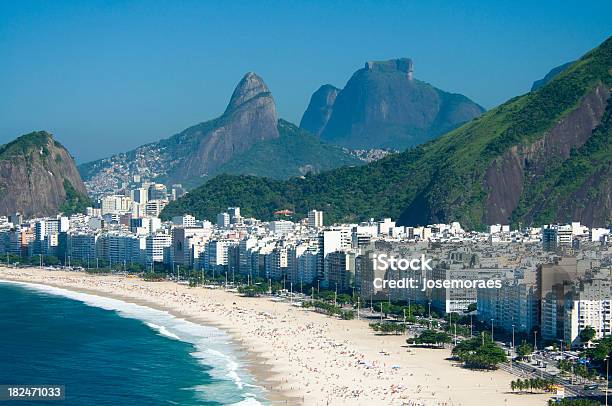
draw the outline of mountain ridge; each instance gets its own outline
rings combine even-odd
[[[330,222],[355,221],[392,216],[405,225],[458,221],[470,228],[479,229],[492,222],[535,224],[566,220],[567,216],[582,214],[581,221],[588,225],[604,226],[612,222],[611,158],[609,129],[610,89],[612,85],[612,37],[591,51],[540,89],[513,98],[456,129],[436,139],[361,167],[337,169],[317,175],[282,182],[245,176],[215,178],[165,209],[163,216],[185,212],[208,218],[224,207],[239,205],[246,214],[269,220],[278,208],[292,209],[300,217],[313,208],[324,210]],[[560,175],[585,166],[584,173],[590,175],[576,184],[566,185]],[[506,201],[502,193],[508,184],[520,198]],[[582,199],[575,201],[558,195],[556,187]],[[591,204],[586,196],[596,196],[599,205]],[[256,193],[258,197],[254,202],[247,193]],[[500,200],[506,203],[502,210],[499,205]],[[586,159],[589,154],[593,155],[593,162]],[[504,163],[511,156],[511,164]],[[579,127],[579,132],[569,131]]]
[[[531,88],[531,91],[536,90],[542,87],[551,81],[555,77],[572,65],[576,61],[572,61],[565,63],[556,67],[552,69],[541,79],[534,81]]]
[[[361,165],[365,162],[353,156],[341,147],[325,144],[316,136],[311,134],[289,122],[279,118],[278,128],[279,132],[279,138],[255,144],[249,150],[237,155],[230,161],[218,169],[218,174],[251,175],[262,176],[277,179],[285,179],[297,176],[303,176],[309,173],[317,173],[335,168],[339,166],[352,166]],[[292,153],[299,150],[299,154]],[[276,159],[269,159],[272,155]]]
[[[481,114],[484,109],[463,95],[446,92],[413,77],[413,62],[408,57],[383,61],[369,61],[352,75],[343,89],[337,89],[329,85],[324,85],[313,94],[301,122],[302,127],[316,134],[320,134],[322,139],[331,143],[351,148],[376,148],[403,149],[423,143],[453,129]]]
[[[179,133],[159,141],[146,144],[125,153],[120,153],[107,158],[83,164],[79,168],[83,177],[90,183],[110,183],[103,192],[112,192],[120,188],[123,183],[130,183],[134,174],[138,174],[145,178],[169,184],[180,183],[189,188],[203,183],[212,175],[231,169],[233,173],[241,173],[246,165],[231,161],[245,154],[258,144],[280,139],[279,121],[273,96],[263,79],[253,72],[247,72],[234,89],[224,113],[218,117],[189,127]],[[329,162],[323,162],[314,155],[310,154],[312,162],[306,163],[301,159],[299,150],[290,151],[280,143],[272,143],[277,150],[292,154],[292,159],[284,159],[285,167],[277,165],[278,173],[290,174],[296,176],[303,174],[297,164],[309,165],[313,168],[330,168],[346,162],[357,164],[348,153],[337,148],[337,147],[307,138],[293,143],[297,147],[302,146],[308,150],[314,149],[328,153]],[[258,174],[265,174],[269,173],[264,167],[251,165],[250,170],[257,167],[262,170]],[[109,170],[114,172],[115,168],[127,168],[119,173],[106,174]],[[274,154],[265,158],[267,161],[278,156]],[[284,137],[281,141],[292,141]]]

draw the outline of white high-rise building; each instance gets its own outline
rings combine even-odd
[[[172,217],[172,220],[171,220],[174,225],[181,226],[185,228],[191,228],[196,227],[196,219],[193,215],[185,214],[181,216],[176,216]]]
[[[330,288],[336,288],[342,291],[348,290],[350,286],[350,282],[354,280],[355,270],[355,253],[348,251],[335,251],[327,255],[325,259],[326,277],[327,286]]]
[[[142,263],[143,256],[141,250],[142,247],[148,248],[147,242],[142,243],[145,239],[145,237],[139,237],[129,233],[121,232],[111,232],[104,235],[102,238],[106,240],[104,246],[107,251],[105,256],[111,265],[116,264],[122,264],[127,265],[133,263]],[[160,263],[163,259],[163,250],[162,248],[161,259],[155,261]]]
[[[573,235],[573,231],[572,225],[551,225],[545,226],[542,230],[542,246],[545,251],[554,251],[558,248],[563,246],[568,247],[572,246]]]
[[[161,220],[157,217],[144,217],[140,218],[135,218],[131,219],[130,224],[130,228],[133,233],[140,235],[153,234],[157,232],[161,227]]]
[[[229,215],[229,219],[231,224],[239,224],[242,222],[242,218],[240,212],[240,207],[228,207],[227,211]]]
[[[210,238],[211,233],[211,229],[207,228],[198,228],[176,227],[172,229],[172,262],[185,266],[189,266],[193,265],[196,254],[194,248],[198,243],[205,242]]]
[[[172,240],[170,235],[162,232],[157,232],[146,237],[146,257],[147,263],[158,262],[164,262],[164,250],[172,245]]]
[[[121,195],[113,195],[109,196],[104,196],[101,200],[101,215],[119,213],[127,213],[131,211],[132,200],[130,197]]]
[[[589,233],[590,241],[595,242],[601,241],[602,237],[608,235],[610,235],[610,229],[602,228],[592,228]]]
[[[395,222],[390,219],[391,218],[386,218],[379,222],[378,223],[378,233],[382,235],[390,235],[391,230],[395,227]]]
[[[280,280],[286,275],[288,262],[287,257],[287,247],[282,246],[278,246],[273,249],[271,253],[267,254],[265,264],[266,277],[270,278],[274,280]]]
[[[101,208],[86,207],[86,215],[90,217],[102,217]]]
[[[206,245],[204,262],[204,266],[206,270],[212,271],[217,273],[223,272],[226,268],[228,264],[228,248],[231,242],[224,240],[210,240]]]
[[[34,229],[35,242],[33,246],[33,254],[55,255],[57,249],[58,241],[57,237],[59,232],[60,222],[58,219],[45,219],[45,220],[36,221]]]
[[[145,212],[147,216],[151,216],[158,217],[162,211],[168,203],[168,201],[166,200],[160,200],[156,199],[154,200],[150,200],[147,202]]]
[[[325,259],[327,255],[333,252],[341,250],[344,248],[350,248],[351,239],[349,233],[349,245],[347,246],[343,245],[343,237],[341,229],[327,229],[319,232],[318,239],[318,255],[317,276],[322,282],[327,281],[325,265]]]
[[[76,233],[68,235],[68,250],[67,254],[73,258],[91,263],[97,257],[96,244],[98,238],[98,234],[83,232],[76,232]]]
[[[133,218],[137,218],[144,217],[146,214],[146,204],[136,203],[138,202],[134,202],[132,203],[131,216]]]
[[[252,255],[253,251],[257,246],[257,239],[248,237],[242,239],[239,243],[239,273],[245,275],[250,275],[250,277],[257,276],[257,272],[253,269],[252,264]]]
[[[322,211],[314,210],[310,210],[308,213],[308,226],[311,228],[319,228],[323,227],[323,213]]]
[[[292,232],[294,227],[294,223],[290,221],[282,220],[276,220],[278,221],[274,221],[270,222],[269,227],[271,232],[276,235],[284,235],[288,234]]]
[[[470,280],[483,280],[487,281],[497,279],[501,280],[508,279],[507,275],[511,275],[511,270],[502,268],[486,268],[466,267],[464,263],[443,263],[433,267],[431,274],[433,280],[463,281]],[[432,289],[431,295],[433,307],[445,313],[453,312],[462,313],[467,310],[468,306],[473,303],[477,303],[479,289],[475,286],[470,288],[461,287],[437,288]]]
[[[495,321],[495,326],[504,330],[510,332],[514,329],[516,333],[520,332],[530,334],[532,330],[538,326],[539,320],[537,293],[537,289],[534,278],[527,280],[505,280],[501,289],[478,289],[477,294],[477,301],[478,317],[481,321],[488,322],[492,319]],[[536,275],[530,275],[532,278]]]
[[[138,188],[130,191],[130,196],[133,201],[142,205],[146,205],[146,204],[148,200],[148,190],[145,188]]]
[[[68,217],[60,217],[58,220],[58,232],[66,232],[69,230],[70,226],[70,222]]]
[[[308,243],[303,243],[296,246],[289,247],[287,251],[287,280],[297,286],[298,284],[301,286],[308,284],[312,284],[316,279],[317,275],[317,249],[316,245]]]
[[[612,335],[612,283],[609,278],[604,277],[600,279],[594,279],[582,281],[574,287],[572,294],[572,301],[568,306],[566,311],[564,325],[565,329],[564,334],[564,340],[571,343],[574,346],[582,345],[579,338],[580,333],[588,326],[592,327],[596,332],[594,340],[599,339],[603,337]]]
[[[230,215],[227,213],[221,213],[217,214],[217,226],[221,227],[222,228],[226,228],[229,226],[230,222]]]

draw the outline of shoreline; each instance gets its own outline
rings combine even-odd
[[[510,393],[509,382],[515,377],[503,371],[482,372],[464,370],[445,359],[451,351],[411,348],[405,345],[405,336],[375,336],[364,320],[340,320],[284,303],[275,302],[265,298],[247,298],[219,289],[191,288],[171,282],[146,282],[140,279],[114,275],[100,276],[77,272],[40,270],[36,268],[0,268],[0,279],[42,284],[85,293],[112,298],[168,312],[173,315],[201,325],[216,327],[226,332],[240,352],[239,358],[260,387],[264,387],[266,400],[271,404],[338,405],[380,404],[399,405],[545,405],[550,396],[545,394],[521,395]]]
[[[171,315],[202,326],[214,327],[226,333],[232,344],[234,354],[248,372],[254,378],[256,385],[263,389],[265,400],[272,404],[295,404],[303,400],[291,396],[275,388],[274,373],[257,370],[256,366],[266,364],[268,360],[256,351],[246,348],[242,340],[233,332],[212,321],[179,312],[175,310],[163,307],[153,301],[107,292],[101,292],[97,290],[84,288],[76,288],[60,284],[48,282],[35,282],[25,281],[19,278],[11,278],[4,276],[0,276],[0,283],[4,281],[15,282],[33,285],[43,285],[86,294],[118,300],[123,302],[142,306],[161,311],[167,312]],[[2,271],[0,267],[0,275]]]

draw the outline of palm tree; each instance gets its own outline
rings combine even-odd
[[[522,380],[519,378],[518,380],[517,378],[516,384],[516,388],[520,391],[522,391],[524,389],[524,385]]]
[[[544,385],[544,383],[542,379],[538,377],[538,378],[535,379],[535,388],[538,390],[542,390]]]

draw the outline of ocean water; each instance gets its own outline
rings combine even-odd
[[[65,385],[66,401],[17,401],[21,405],[31,404],[80,405],[254,405],[265,404],[265,393],[248,373],[238,348],[232,344],[228,336],[217,328],[202,326],[173,316],[166,312],[117,300],[40,285],[0,282],[0,384],[49,385]]]

